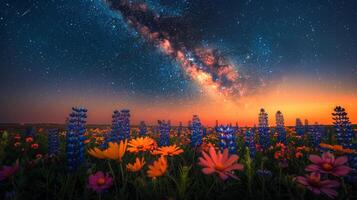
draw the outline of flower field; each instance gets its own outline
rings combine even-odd
[[[348,115],[342,107],[336,107],[331,116],[332,126],[303,123],[298,118],[294,127],[285,126],[283,114],[279,111],[275,115],[276,126],[268,127],[268,114],[262,109],[259,114],[259,124],[255,127],[243,127],[228,125],[217,125],[213,127],[206,127],[201,124],[199,117],[195,115],[187,126],[174,126],[168,121],[160,121],[154,126],[148,126],[142,121],[139,126],[130,126],[130,110],[114,111],[112,125],[107,127],[91,127],[86,124],[87,110],[83,108],[73,108],[64,127],[26,127],[6,128],[1,130],[0,159],[0,199],[357,199],[357,147],[355,131],[349,120]]]

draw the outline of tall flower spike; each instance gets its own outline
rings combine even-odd
[[[216,131],[219,133],[219,141],[220,139],[219,145],[222,152],[224,149],[228,149],[229,151],[229,153],[237,153],[237,149],[235,132],[236,132],[234,128],[231,126],[224,126],[222,125],[218,127]]]
[[[87,109],[83,108],[73,107],[72,112],[69,116],[68,121],[66,139],[66,151],[67,165],[69,170],[72,171],[77,169],[84,161],[85,148],[84,143],[85,138],[84,134],[86,130],[85,126],[86,124],[86,120],[87,116],[86,115]]]
[[[284,122],[284,118],[282,113],[280,112],[282,111],[277,111],[276,116],[276,125],[278,136],[278,142],[286,144],[286,132]]]
[[[259,133],[259,142],[261,147],[265,150],[267,150],[270,146],[271,145],[269,131],[268,119],[268,115],[263,108],[260,110],[259,117],[258,131]]]
[[[297,118],[296,121],[295,131],[297,135],[303,137],[305,132],[304,129],[301,119]]]
[[[193,115],[192,123],[191,124],[190,128],[191,133],[190,137],[191,142],[190,143],[191,147],[196,147],[201,145],[202,143],[203,131],[201,123],[199,117],[197,115]]]
[[[147,132],[147,127],[144,121],[141,121],[140,124],[139,130],[140,128],[139,135],[141,136],[145,136]]]
[[[55,128],[48,130],[48,154],[51,155],[58,155],[59,151],[59,129]]]
[[[169,124],[165,122],[165,120],[160,121],[160,120],[158,121],[159,127],[160,137],[159,142],[159,146],[169,146],[170,144],[170,128]]]
[[[252,132],[252,131],[248,129],[246,132],[245,137],[245,143],[248,148],[249,148],[250,156],[253,157],[255,156],[256,152],[256,148],[254,138],[254,132]]]
[[[308,127],[310,128],[309,134],[309,138],[311,146],[315,148],[318,147],[322,140],[322,134],[320,126],[316,123],[314,124],[316,125],[312,125]]]
[[[129,140],[130,138],[130,111],[126,109],[122,109],[124,110],[121,110],[120,115],[119,122],[120,120],[120,132],[119,139],[122,140]]]
[[[345,111],[345,109],[340,106],[338,106],[334,109],[334,113],[332,113],[334,122],[333,123],[335,127],[336,131],[336,136],[338,143],[344,147],[345,148],[352,149],[353,140],[356,137],[353,131],[351,126],[351,122],[349,120],[348,115]]]

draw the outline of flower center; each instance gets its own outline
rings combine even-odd
[[[215,169],[218,171],[223,171],[225,167],[224,166],[222,163],[218,163],[215,165]]]
[[[331,171],[333,168],[333,166],[329,163],[324,163],[322,166],[323,170],[327,171]]]
[[[98,178],[96,183],[98,183],[96,184],[100,186],[105,184],[105,178]]]
[[[317,177],[310,176],[308,179],[308,182],[311,186],[316,187],[320,186],[320,179]]]

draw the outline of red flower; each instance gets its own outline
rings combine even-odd
[[[31,145],[31,148],[34,149],[38,149],[39,145],[36,143],[35,143]]]
[[[33,142],[33,138],[31,137],[27,137],[25,140],[26,143],[32,143]]]
[[[17,159],[15,163],[13,166],[3,166],[1,170],[0,171],[0,181],[2,181],[6,179],[16,173],[19,169],[19,162]]]
[[[313,164],[309,165],[305,168],[306,171],[315,172],[325,173],[334,175],[335,176],[344,176],[348,174],[352,169],[349,167],[344,165],[348,160],[346,156],[342,156],[335,159],[334,155],[329,152],[326,152],[322,154],[322,158],[316,155],[311,155],[310,154],[309,159]]]
[[[234,170],[243,170],[243,165],[237,163],[237,160],[240,158],[236,155],[229,155],[228,153],[228,149],[224,149],[223,154],[220,152],[217,153],[214,148],[214,147],[211,146],[209,150],[209,154],[205,153],[207,152],[202,152],[202,157],[199,158],[199,164],[203,167],[202,171],[205,175],[206,174],[218,173],[221,179],[225,180],[229,177],[233,178],[238,179],[232,172]]]
[[[319,173],[314,172],[304,177],[302,176],[298,176],[297,178],[297,182],[304,186],[315,194],[325,193],[325,194],[331,198],[333,198],[337,196],[338,194],[334,188],[336,188],[340,185],[338,181],[332,180],[321,180],[321,177]]]

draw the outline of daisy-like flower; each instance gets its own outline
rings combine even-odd
[[[2,169],[0,171],[0,181],[2,181],[10,177],[16,173],[19,169],[19,162],[17,159],[15,163],[13,166],[6,166],[6,165],[2,167]]]
[[[334,155],[329,152],[324,152],[321,157],[316,155],[311,155],[310,154],[309,159],[313,164],[308,165],[305,169],[306,171],[324,173],[331,174],[338,177],[347,175],[351,170],[351,168],[347,166],[343,165],[349,160],[346,156],[342,156],[335,159]]]
[[[88,150],[88,153],[93,156],[100,159],[104,159],[117,160],[121,161],[126,151],[127,143],[127,141],[120,141],[119,145],[118,143],[109,142],[108,147],[107,149],[103,150],[103,151],[97,148],[95,148]]]
[[[309,175],[304,176],[306,177],[300,176],[299,175],[296,179],[298,183],[304,186],[309,190],[313,192],[315,194],[325,193],[328,197],[333,198],[337,196],[338,194],[334,188],[336,188],[340,185],[338,181],[332,180],[321,180],[321,177],[319,173],[313,172]]]
[[[89,176],[88,185],[89,188],[97,192],[97,193],[101,193],[102,191],[106,190],[111,187],[113,183],[113,179],[107,174],[106,175],[101,171],[99,171],[94,174]]]
[[[203,167],[202,172],[205,174],[219,173],[218,174],[222,180],[226,180],[229,176],[230,177],[237,179],[239,178],[233,174],[232,171],[234,170],[238,170],[242,171],[243,170],[243,166],[242,164],[238,164],[237,161],[239,158],[236,154],[230,155],[228,153],[228,149],[224,149],[223,153],[219,152],[216,152],[214,148],[210,147],[208,154],[206,152],[202,152],[202,157],[199,158],[199,163],[197,163]]]
[[[145,164],[144,158],[139,159],[138,156],[135,161],[136,162],[132,164],[130,163],[126,165],[128,166],[126,166],[128,171],[135,172],[137,172],[141,170]]]
[[[170,145],[172,146],[164,146],[160,147],[156,150],[153,151],[154,156],[155,155],[170,156],[178,155],[184,152],[183,151],[181,148],[175,145]]]
[[[149,151],[155,148],[156,144],[155,140],[149,137],[138,137],[140,138],[133,139],[129,141],[128,146],[128,151],[134,153]]]
[[[153,164],[148,166],[149,169],[148,169],[147,173],[149,177],[154,178],[164,175],[166,171],[168,166],[166,158],[163,156],[161,156],[156,162],[155,160]]]

